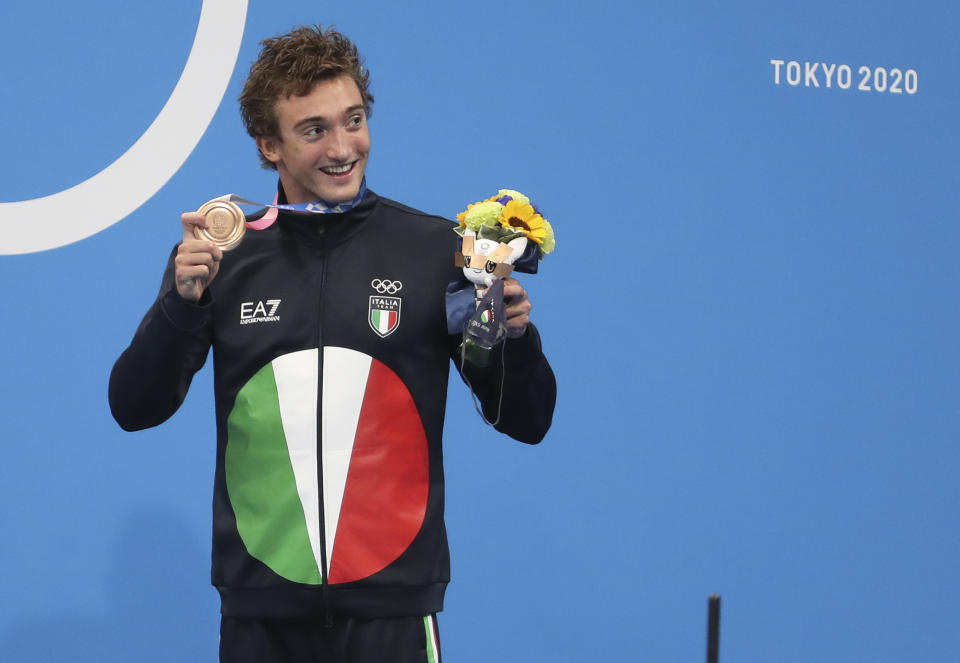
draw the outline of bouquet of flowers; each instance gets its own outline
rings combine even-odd
[[[454,230],[462,236],[472,232],[477,238],[506,243],[521,237],[525,237],[535,243],[538,249],[538,259],[542,260],[543,256],[552,252],[555,247],[555,236],[552,226],[527,196],[515,190],[501,189],[497,194],[483,201],[470,204],[466,210],[457,215],[459,226]]]
[[[555,236],[552,226],[526,195],[514,190],[502,189],[492,198],[472,204],[457,216],[460,225],[454,229],[462,238],[460,251],[456,253],[455,264],[461,268],[469,284],[448,290],[448,325],[453,333],[463,331],[466,357],[474,363],[485,365],[489,350],[501,340],[505,333],[502,279],[510,275],[514,269],[527,273],[536,273],[539,261],[555,249]],[[467,288],[473,291],[472,304],[458,296],[467,295]]]

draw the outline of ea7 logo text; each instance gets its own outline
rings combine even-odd
[[[271,322],[277,322],[280,318],[276,313],[281,303],[281,299],[270,299],[265,301],[249,302],[242,303],[240,309],[240,324],[245,324]]]

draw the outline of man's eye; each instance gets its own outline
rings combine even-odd
[[[347,124],[351,127],[357,127],[362,125],[363,121],[363,116],[357,115],[358,116],[351,117]]]
[[[305,135],[309,137],[316,137],[322,135],[324,131],[322,127],[310,127],[305,131]]]

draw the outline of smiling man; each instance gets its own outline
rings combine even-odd
[[[256,142],[262,154],[278,171],[289,203],[305,203],[320,199],[333,202],[341,202],[353,199],[360,189],[370,148],[370,138],[366,119],[367,111],[356,83],[347,74],[317,82],[306,95],[278,99],[273,108],[276,119],[275,135],[256,136]]]
[[[453,260],[457,245],[452,223],[379,196],[367,188],[364,173],[370,151],[368,75],[353,44],[338,32],[317,26],[266,40],[241,95],[241,112],[264,165],[278,172],[277,207],[250,216],[244,241],[227,253],[193,232],[208,225],[199,213],[182,214],[183,240],[171,256],[158,297],[110,375],[110,404],[116,420],[128,431],[161,424],[179,408],[193,377],[213,348],[217,433],[212,580],[222,599],[221,662],[437,663],[440,659],[436,621],[449,577],[449,557],[443,518],[442,432],[451,357],[499,429],[522,442],[538,443],[550,428],[556,385],[529,317],[530,301],[513,278],[504,287],[508,337],[487,368],[459,364],[460,334],[449,333],[445,308],[445,286],[459,276]]]

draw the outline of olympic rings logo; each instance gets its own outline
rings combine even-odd
[[[193,45],[181,75],[170,97],[153,122],[130,148],[114,162],[88,179],[62,191],[34,199],[0,203],[0,234],[5,239],[0,246],[0,255],[32,253],[51,249],[73,243],[95,234],[127,217],[163,187],[180,168],[201,139],[221,102],[234,68],[242,40],[248,0],[203,0]]]
[[[375,279],[371,281],[371,287],[375,289],[380,294],[390,294],[392,295],[398,293],[402,288],[402,282],[398,280],[394,281],[388,280]]]

